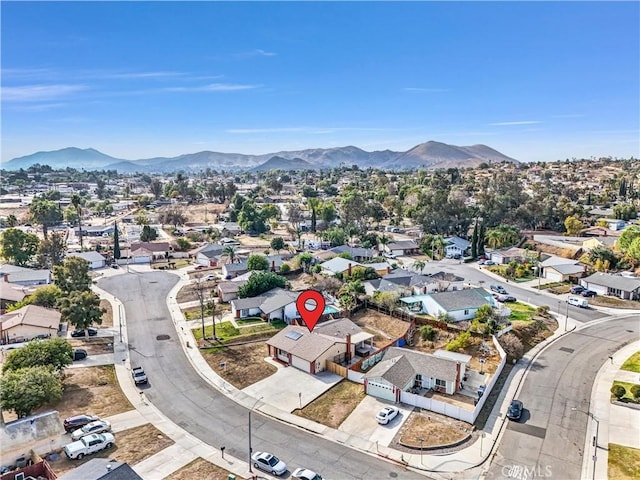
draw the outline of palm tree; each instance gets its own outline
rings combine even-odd
[[[502,236],[501,232],[497,229],[490,229],[486,234],[486,240],[488,245],[493,249],[497,248],[500,244]]]
[[[443,253],[443,249],[446,243],[443,236],[441,235],[434,235],[432,239],[432,259],[435,254],[436,250],[440,252],[440,258],[444,257]]]
[[[83,249],[83,237],[81,225],[82,215],[82,198],[76,193],[74,193],[71,198],[71,203],[77,213],[78,217],[78,230],[80,238],[80,242],[81,252]]]
[[[236,253],[237,251],[235,246],[231,245],[228,245],[224,247],[223,251],[223,255],[227,257],[229,259],[229,263],[234,263],[234,262],[236,258]]]
[[[420,272],[421,274],[424,268],[425,268],[426,264],[424,261],[418,260],[419,261],[415,261],[413,265],[415,270]]]

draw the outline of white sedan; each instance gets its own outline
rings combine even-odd
[[[379,424],[387,424],[396,417],[399,413],[398,408],[391,406],[386,406],[376,415],[376,419]]]
[[[111,425],[108,421],[98,420],[99,421],[94,421],[87,424],[81,428],[77,429],[72,432],[71,436],[74,441],[79,439],[87,435],[94,433],[100,433],[107,432],[111,430]]]
[[[292,477],[297,480],[323,480],[323,478],[318,474],[311,470],[303,468],[298,468],[292,473]]]
[[[251,457],[254,467],[261,469],[274,475],[281,475],[285,473],[287,469],[287,467],[285,463],[277,458],[275,455],[265,452],[256,452]]]

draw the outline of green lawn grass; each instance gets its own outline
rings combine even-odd
[[[286,323],[280,320],[275,320],[270,323],[262,322],[259,324],[251,325],[240,329],[235,327],[231,322],[224,322],[216,325],[216,337],[223,341],[236,340],[240,340],[244,337],[259,333],[270,333],[274,334],[286,326]],[[202,337],[202,328],[194,328],[192,331],[196,340],[200,340]],[[213,335],[213,326],[208,324],[205,328],[205,336],[210,339]]]
[[[528,305],[518,302],[513,303],[509,303],[507,307],[511,309],[511,314],[509,318],[510,321],[522,321],[526,322],[531,320],[536,313],[536,309]]]
[[[633,448],[610,443],[609,442],[608,461],[608,478],[612,480],[634,480],[640,478],[640,449]]]
[[[630,391],[631,387],[637,384],[615,380],[612,385],[612,387],[615,385],[621,385],[625,388],[626,392],[624,396],[622,397],[621,401],[624,401],[632,403],[638,403],[634,398]],[[611,402],[618,399],[611,393]]]
[[[640,373],[640,351],[635,353],[625,361],[621,367],[622,370],[632,371],[633,372]]]

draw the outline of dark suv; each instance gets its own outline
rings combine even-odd
[[[99,420],[99,417],[92,415],[78,415],[76,416],[69,417],[64,420],[64,428],[66,432],[70,432],[74,430],[78,429],[84,426],[93,421]]]
[[[587,289],[583,289],[580,293],[583,297],[593,297],[597,295],[597,294],[595,291]]]
[[[98,334],[98,330],[96,328],[90,327],[85,330],[82,330],[78,329],[71,332],[71,337],[86,337],[88,332],[88,336],[95,336]]]
[[[585,288],[579,285],[576,285],[571,287],[570,292],[573,294],[579,294],[585,290]]]

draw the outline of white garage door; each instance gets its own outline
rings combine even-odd
[[[553,281],[554,282],[559,282],[563,281],[562,274],[559,273],[554,271],[549,270],[545,273],[545,277],[549,280]]]
[[[292,360],[291,362],[292,366],[293,366],[305,372],[310,373],[310,364],[309,362],[294,356],[292,356]]]
[[[393,391],[393,387],[383,384],[379,384],[375,382],[369,381],[367,383],[367,394],[375,397],[395,402],[395,395]]]

